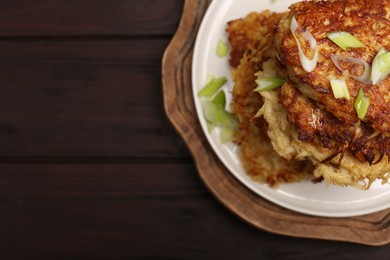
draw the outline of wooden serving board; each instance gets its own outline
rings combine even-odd
[[[192,52],[199,25],[206,10],[211,0],[186,0],[181,21],[177,32],[164,54],[162,68],[164,103],[167,116],[184,140],[192,154],[201,178],[216,198],[235,214],[255,227],[271,232],[290,236],[345,241],[371,245],[384,245],[390,243],[390,209],[372,214],[357,217],[341,218],[316,217],[298,213],[278,206],[264,199],[251,191],[242,184],[227,170],[209,145],[198,121],[192,95],[191,70]]]

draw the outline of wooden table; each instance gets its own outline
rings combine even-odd
[[[216,259],[369,259],[389,259],[390,246],[374,247],[340,242],[294,238],[271,234],[251,227],[232,214],[211,195],[200,179],[185,145],[166,118],[162,103],[161,60],[164,51],[176,30],[181,16],[183,2],[179,0],[138,1],[130,0],[84,0],[80,1],[50,0],[1,0],[0,5],[0,142],[0,259],[114,259],[118,258],[167,259],[203,259],[207,256]]]

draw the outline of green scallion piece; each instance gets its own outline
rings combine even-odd
[[[217,54],[219,57],[223,57],[227,56],[228,52],[229,52],[229,48],[228,44],[224,42],[221,40],[219,40],[217,46]]]
[[[368,97],[366,97],[362,88],[360,88],[358,94],[354,103],[354,106],[357,112],[359,118],[362,120],[364,119],[370,105],[370,101]]]
[[[382,61],[388,66],[390,66],[390,52],[388,52],[382,56],[381,57]]]
[[[330,82],[334,97],[337,99],[339,99],[344,98],[348,100],[350,99],[350,95],[348,87],[345,80],[343,79],[331,79]]]
[[[238,128],[226,127],[225,127],[220,130],[220,139],[221,143],[226,143],[232,141],[233,138],[237,129]]]
[[[365,45],[352,35],[350,33],[341,31],[342,32],[332,32],[327,34],[327,37],[331,40],[337,45],[344,50],[345,50],[348,48],[358,48],[365,47]]]
[[[206,120],[207,128],[207,129],[210,134],[215,127],[215,125],[207,121]]]
[[[378,52],[374,59],[372,65],[371,78],[373,85],[378,84],[387,77],[390,73],[390,52],[388,52],[385,48],[381,48]]]
[[[285,80],[280,78],[274,77],[266,77],[262,78],[258,78],[255,82],[257,83],[258,87],[253,90],[257,92],[273,90],[274,89],[280,87],[284,84]]]
[[[215,96],[212,101],[213,103],[222,107],[225,108],[226,104],[226,96],[224,91],[222,90],[218,92]]]
[[[227,78],[225,77],[218,77],[220,78],[215,78],[210,81],[206,86],[199,91],[198,96],[201,97],[210,97],[214,94],[227,82]]]
[[[237,123],[234,117],[221,106],[209,101],[204,101],[203,104],[203,112],[206,120],[210,123],[216,126],[220,126],[227,127],[235,128],[237,125]]]

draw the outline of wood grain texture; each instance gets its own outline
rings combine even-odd
[[[165,118],[163,110],[161,90],[155,87],[161,85],[161,56],[168,43],[168,39],[142,40],[133,41],[121,40],[103,40],[95,41],[92,39],[80,41],[71,40],[53,41],[48,40],[26,41],[0,41],[0,136],[0,161],[25,158],[48,158],[102,158],[189,158],[187,151],[174,136],[174,131]],[[178,144],[183,148],[178,150]]]
[[[275,233],[298,237],[314,238],[352,242],[370,245],[382,245],[390,243],[390,209],[373,214],[350,218],[327,218],[315,217],[297,213],[280,207],[271,203],[251,192],[232,176],[219,160],[208,144],[198,122],[192,99],[192,95],[190,75],[191,71],[191,58],[193,45],[197,29],[210,1],[189,1],[185,2],[184,12],[179,29],[165,53],[163,63],[163,77],[165,110],[172,123],[186,142],[195,160],[200,176],[206,185],[216,197],[220,201],[238,216],[256,227]]]
[[[201,180],[183,141],[167,119],[163,109],[161,74],[161,58],[180,20],[183,0],[155,0],[67,0],[1,0],[0,63],[0,259],[145,259],[343,259],[364,260],[370,258],[388,260],[390,246],[374,247],[342,242],[290,237],[256,229],[229,212],[223,204],[218,202]]]
[[[390,247],[370,247],[351,244],[281,236],[256,230],[226,211],[205,188],[197,176],[197,172],[193,164],[161,163],[146,163],[132,164],[101,164],[93,163],[1,164],[0,169],[0,229],[2,233],[0,237],[0,259],[210,259],[346,259],[363,260],[375,255],[377,259],[386,259],[387,253]]]
[[[4,0],[0,2],[0,37],[31,36],[79,36],[98,35],[137,36],[146,35],[149,37],[153,35],[170,35],[176,30],[182,6],[181,0],[164,0],[164,6],[153,0],[136,1],[130,0],[80,0],[76,1],[56,0],[20,0],[16,1]]]

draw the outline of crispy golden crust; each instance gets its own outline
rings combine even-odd
[[[306,142],[299,140],[299,134],[296,127],[287,121],[287,110],[280,102],[280,95],[282,91],[290,92],[291,100],[301,104],[306,104],[301,95],[293,94],[296,90],[293,84],[286,83],[283,88],[272,91],[265,91],[260,93],[264,99],[264,104],[258,114],[262,116],[268,124],[267,129],[268,134],[275,150],[281,156],[293,161],[298,160],[309,159],[314,165],[313,173],[315,177],[322,178],[327,184],[346,185],[361,189],[368,189],[373,182],[377,180],[382,180],[382,183],[387,183],[390,177],[390,163],[386,157],[380,161],[371,165],[367,162],[361,162],[347,150],[341,153],[337,148],[324,148],[318,141]],[[311,124],[321,124],[321,120],[329,120],[318,111]],[[303,116],[297,120],[304,120],[308,117]],[[332,133],[337,135],[337,128]],[[318,117],[319,121],[315,122]]]
[[[267,133],[265,121],[261,118],[254,118],[254,117],[263,104],[261,96],[252,90],[256,87],[255,79],[256,79],[255,73],[263,69],[263,63],[274,53],[272,43],[274,23],[281,15],[275,15],[267,11],[260,14],[253,13],[242,19],[233,21],[228,24],[228,30],[232,53],[231,56],[231,65],[234,67],[232,76],[235,84],[232,94],[233,96],[232,109],[239,122],[240,130],[236,136],[237,142],[240,146],[240,153],[242,161],[247,173],[256,181],[268,183],[271,186],[276,186],[281,183],[288,182],[296,182],[309,177],[313,171],[312,165],[304,161],[288,161],[278,155],[274,150]],[[235,67],[238,62],[239,66]]]
[[[371,164],[379,161],[386,155],[390,158],[390,76],[378,85],[369,85],[358,82],[339,70],[331,60],[331,54],[361,58],[371,63],[378,50],[382,47],[390,49],[390,23],[385,7],[390,6],[390,1],[376,0],[364,0],[356,1],[348,0],[340,1],[303,2],[292,5],[290,14],[279,23],[277,32],[279,39],[276,44],[280,60],[282,64],[281,69],[287,68],[289,79],[295,83],[297,88],[291,86],[283,91],[281,97],[282,104],[286,107],[289,121],[297,128],[300,140],[307,142],[316,141],[324,147],[335,149],[341,152],[348,150],[357,158],[363,162],[367,161]],[[319,61],[314,71],[309,73],[303,70],[299,57],[296,42],[290,31],[289,24],[293,15],[302,27],[311,32],[319,44]],[[348,49],[344,51],[327,38],[327,32],[346,31],[351,33],[365,44],[365,48]],[[329,82],[332,77],[345,79],[351,96],[351,100],[335,99]],[[364,121],[360,121],[354,107],[354,102],[360,88],[363,88],[371,103]],[[344,67],[357,75],[362,72],[352,70],[356,68],[346,63]],[[313,124],[313,118],[317,118],[319,124]]]
[[[373,181],[381,178],[384,184],[390,179],[390,163],[389,158],[390,150],[389,132],[386,132],[388,119],[389,77],[382,84],[369,88],[351,79],[346,79],[351,93],[352,101],[334,99],[327,76],[342,75],[330,60],[331,51],[341,54],[350,53],[341,51],[331,42],[323,37],[320,41],[320,61],[314,73],[305,73],[300,65],[295,41],[289,33],[290,18],[286,14],[276,15],[267,11],[262,13],[252,13],[245,18],[230,22],[227,30],[231,47],[231,65],[233,69],[233,79],[235,83],[233,91],[232,109],[239,122],[240,130],[235,138],[239,145],[243,164],[247,172],[254,180],[274,185],[283,182],[294,182],[308,177],[322,179],[329,183],[352,186],[367,190]],[[304,2],[294,5],[291,10],[303,11],[307,9],[314,14],[307,14],[307,19],[319,16],[315,22],[297,20],[304,26],[316,27],[318,31],[324,30],[320,24],[314,24],[327,16],[336,17],[337,12],[359,13],[363,5],[369,11],[362,16],[372,19],[374,16],[379,22],[373,19],[375,26],[388,23],[390,7],[383,1],[332,1],[327,2]],[[288,81],[281,89],[261,92],[260,95],[252,91],[256,86],[254,73],[263,77],[283,77]],[[353,103],[359,87],[363,87],[367,94],[374,102],[364,122],[358,120]],[[371,45],[377,48],[372,42],[363,42],[370,46],[367,54],[361,50],[351,50],[352,56],[362,57],[369,62],[377,52],[371,49]],[[380,35],[387,32],[388,27],[378,28],[376,33]],[[383,46],[388,46],[388,38],[383,37]],[[368,8],[371,4],[379,8]],[[275,21],[277,26],[273,29]],[[346,7],[346,2],[351,5]]]
[[[268,45],[271,38],[270,36],[274,33],[275,25],[280,19],[281,17],[287,14],[280,14],[272,13],[267,10],[260,15],[254,12],[249,14],[243,19],[239,19],[228,22],[228,26],[226,30],[228,34],[228,39],[231,47],[230,52],[230,64],[233,68],[237,67],[240,63],[241,58],[243,57],[245,52],[252,49],[264,49]]]
[[[386,0],[337,0],[335,1],[311,1],[298,3],[291,6],[289,16],[281,21],[278,27],[278,36],[277,47],[280,60],[288,70],[290,79],[294,81],[302,92],[321,102],[325,108],[339,119],[350,125],[356,124],[359,120],[353,104],[361,87],[370,99],[371,103],[364,121],[378,131],[390,134],[390,76],[378,85],[369,85],[361,83],[344,74],[335,66],[330,58],[331,54],[360,58],[371,64],[373,59],[380,48],[390,49],[390,24],[389,17],[390,1]],[[290,20],[294,16],[303,29],[310,31],[317,41],[319,46],[319,61],[314,71],[309,73],[303,70],[299,58],[297,45],[290,29]],[[366,45],[366,47],[343,50],[327,38],[327,33],[342,31],[349,32]],[[330,81],[332,77],[338,78],[345,77],[352,98],[348,101],[344,99],[335,99],[331,90]],[[360,69],[344,63],[345,69],[358,76],[362,73]],[[308,45],[303,45],[305,52],[309,52]]]
[[[281,103],[286,107],[288,121],[292,123],[297,130],[299,139],[304,142],[311,142],[328,149],[336,151],[331,157],[340,153],[342,154],[347,150],[358,159],[363,162],[367,161],[371,164],[381,161],[386,154],[389,159],[390,155],[390,138],[376,132],[368,123],[362,122],[359,126],[351,127],[335,117],[334,115],[319,107],[315,101],[310,99],[305,96],[292,84],[286,83],[282,88],[280,94]]]

